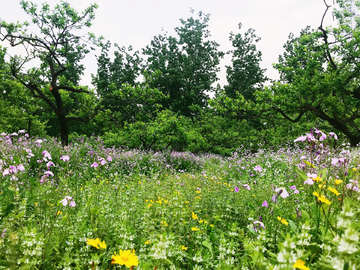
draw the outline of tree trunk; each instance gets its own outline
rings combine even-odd
[[[67,121],[65,115],[61,114],[57,116],[59,117],[58,118],[60,123],[61,141],[62,147],[68,146],[68,134],[69,134],[68,130],[68,126]]]

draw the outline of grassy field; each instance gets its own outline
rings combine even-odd
[[[359,148],[351,149],[347,145],[334,149],[332,145],[336,139],[335,133],[326,134],[316,130],[296,139],[297,148],[282,149],[276,152],[263,151],[253,154],[241,149],[228,158],[208,154],[198,155],[175,152],[148,152],[124,149],[105,148],[100,138],[81,138],[64,149],[56,139],[29,139],[25,131],[0,135],[0,269],[225,269],[358,269],[359,263]]]

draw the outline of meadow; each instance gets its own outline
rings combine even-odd
[[[360,269],[359,244],[360,225],[359,218],[359,148],[351,148],[346,144],[335,147],[337,136],[332,131],[328,134],[315,129],[306,134],[294,139],[294,146],[274,151],[259,151],[255,153],[240,148],[228,158],[210,154],[195,155],[188,152],[149,152],[120,148],[106,148],[100,137],[80,138],[63,149],[56,138],[29,138],[25,130],[10,134],[0,133],[0,269],[149,269],[153,270],[170,269]]]

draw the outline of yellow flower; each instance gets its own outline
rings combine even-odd
[[[145,243],[145,245],[149,244],[150,242],[148,239]]]
[[[296,268],[304,270],[309,270],[309,268],[305,266],[305,262],[299,259],[298,259],[294,265],[293,264],[292,268]]]
[[[344,180],[336,179],[335,182],[336,185],[338,185],[342,183],[343,181]]]
[[[321,184],[318,185],[319,189],[320,189],[324,186]]]
[[[210,224],[211,227],[214,227],[214,225]]]
[[[277,219],[281,221],[282,224],[288,225],[288,223],[285,219],[280,217],[279,215],[277,218]]]
[[[99,238],[95,238],[97,239],[86,239],[89,240],[85,243],[92,246],[98,249],[106,249],[106,246],[105,241],[101,242]]]
[[[113,256],[112,254],[112,260],[111,264],[115,264],[124,265],[129,268],[133,266],[137,266],[139,263],[138,258],[135,254],[134,249],[133,251],[129,250],[122,251],[121,248],[118,255],[115,251],[114,254]]]
[[[353,171],[357,171],[357,169],[356,168],[352,168]]]
[[[329,204],[330,206],[331,202],[331,201],[327,200],[329,199],[326,199],[324,195],[321,195],[321,197],[318,197],[318,200],[326,204]]]
[[[328,191],[329,190],[337,196],[341,195],[340,194],[337,190],[331,187],[328,187]]]
[[[320,195],[318,192],[314,191],[313,194],[314,195],[317,197],[321,196]]]
[[[201,193],[201,191],[197,190],[196,193]]]
[[[196,227],[192,227],[192,229],[191,227],[192,231],[198,231],[200,229]]]
[[[186,248],[183,244],[182,249],[183,250],[187,250],[187,246]]]
[[[198,218],[197,214],[194,214],[194,212],[192,212],[192,217],[194,220],[198,219]]]
[[[318,175],[317,177],[312,179],[317,182],[319,181],[322,181],[322,177],[321,179]]]
[[[62,214],[62,212],[60,211],[58,211],[57,214],[58,215]]]

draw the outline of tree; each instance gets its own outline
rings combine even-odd
[[[143,53],[147,56],[147,69],[149,73],[160,71],[161,73],[157,80],[153,80],[150,87],[158,89],[170,98],[163,102],[164,109],[170,109],[175,112],[179,112],[183,115],[188,116],[192,116],[190,105],[198,105],[203,108],[207,105],[208,93],[214,91],[212,84],[218,80],[216,73],[219,71],[219,63],[220,59],[224,54],[218,50],[219,44],[214,41],[209,41],[210,34],[206,27],[208,27],[209,15],[204,15],[201,11],[198,19],[191,17],[186,20],[180,19],[182,26],[174,28],[179,37],[175,37],[164,35],[159,35],[152,40],[150,45],[143,49]]]
[[[263,84],[267,79],[264,74],[266,70],[260,67],[261,58],[262,52],[257,51],[256,44],[261,39],[255,35],[255,30],[251,28],[245,32],[244,36],[240,33],[235,35],[232,31],[229,38],[235,50],[228,52],[232,54],[232,66],[226,66],[227,80],[228,84],[224,87],[226,95],[232,98],[236,98],[236,91],[243,95],[246,100],[254,100],[254,92],[263,87]],[[239,23],[239,29],[241,29],[241,23]]]
[[[359,17],[355,17],[356,25],[352,28],[353,14],[347,10],[351,0],[337,0],[340,9],[334,11],[334,16],[338,22],[338,26],[324,28],[323,21],[330,7],[325,0],[326,9],[318,29],[307,28],[302,30],[298,38],[291,34],[288,41],[284,46],[285,50],[284,55],[279,57],[279,62],[273,66],[280,72],[280,80],[261,94],[263,98],[268,97],[272,102],[271,107],[284,118],[296,123],[305,115],[309,113],[328,123],[335,129],[343,133],[349,140],[352,146],[356,146],[360,141],[360,53],[359,49],[360,43],[360,22]]]
[[[114,59],[112,62],[109,55],[109,51],[111,47],[111,43],[109,41],[103,44],[102,43],[101,55],[97,57],[98,67],[97,74],[92,76],[92,82],[96,87],[97,94],[105,100],[103,101],[107,101],[107,95],[111,94],[114,89],[120,89],[123,84],[128,84],[134,86],[138,84],[136,80],[138,79],[141,74],[143,70],[142,64],[143,60],[139,55],[139,51],[132,52],[133,48],[131,46],[127,49],[116,44],[115,45],[116,49],[117,49],[114,53]]]
[[[88,112],[86,116],[69,115],[70,113],[64,105],[63,99],[64,95],[70,97],[75,94],[79,99],[83,95],[93,94],[88,89],[80,88],[78,84],[85,68],[80,62],[89,51],[87,47],[90,42],[95,43],[95,36],[91,34],[85,35],[80,35],[81,29],[91,26],[91,22],[94,18],[94,11],[98,5],[90,5],[81,15],[76,11],[66,2],[61,2],[51,12],[49,4],[43,4],[41,9],[31,2],[22,0],[21,5],[23,9],[32,19],[31,23],[25,22],[24,24],[16,23],[7,23],[0,20],[0,40],[8,42],[12,47],[23,46],[26,52],[24,57],[13,55],[10,59],[10,75],[25,86],[35,98],[41,99],[46,102],[47,107],[55,113],[60,125],[61,137],[61,142],[63,146],[68,145],[68,121],[75,120],[88,122],[91,116]],[[26,70],[25,65],[35,65],[40,59],[40,65]],[[29,33],[28,30],[32,27],[36,28],[39,33]]]

